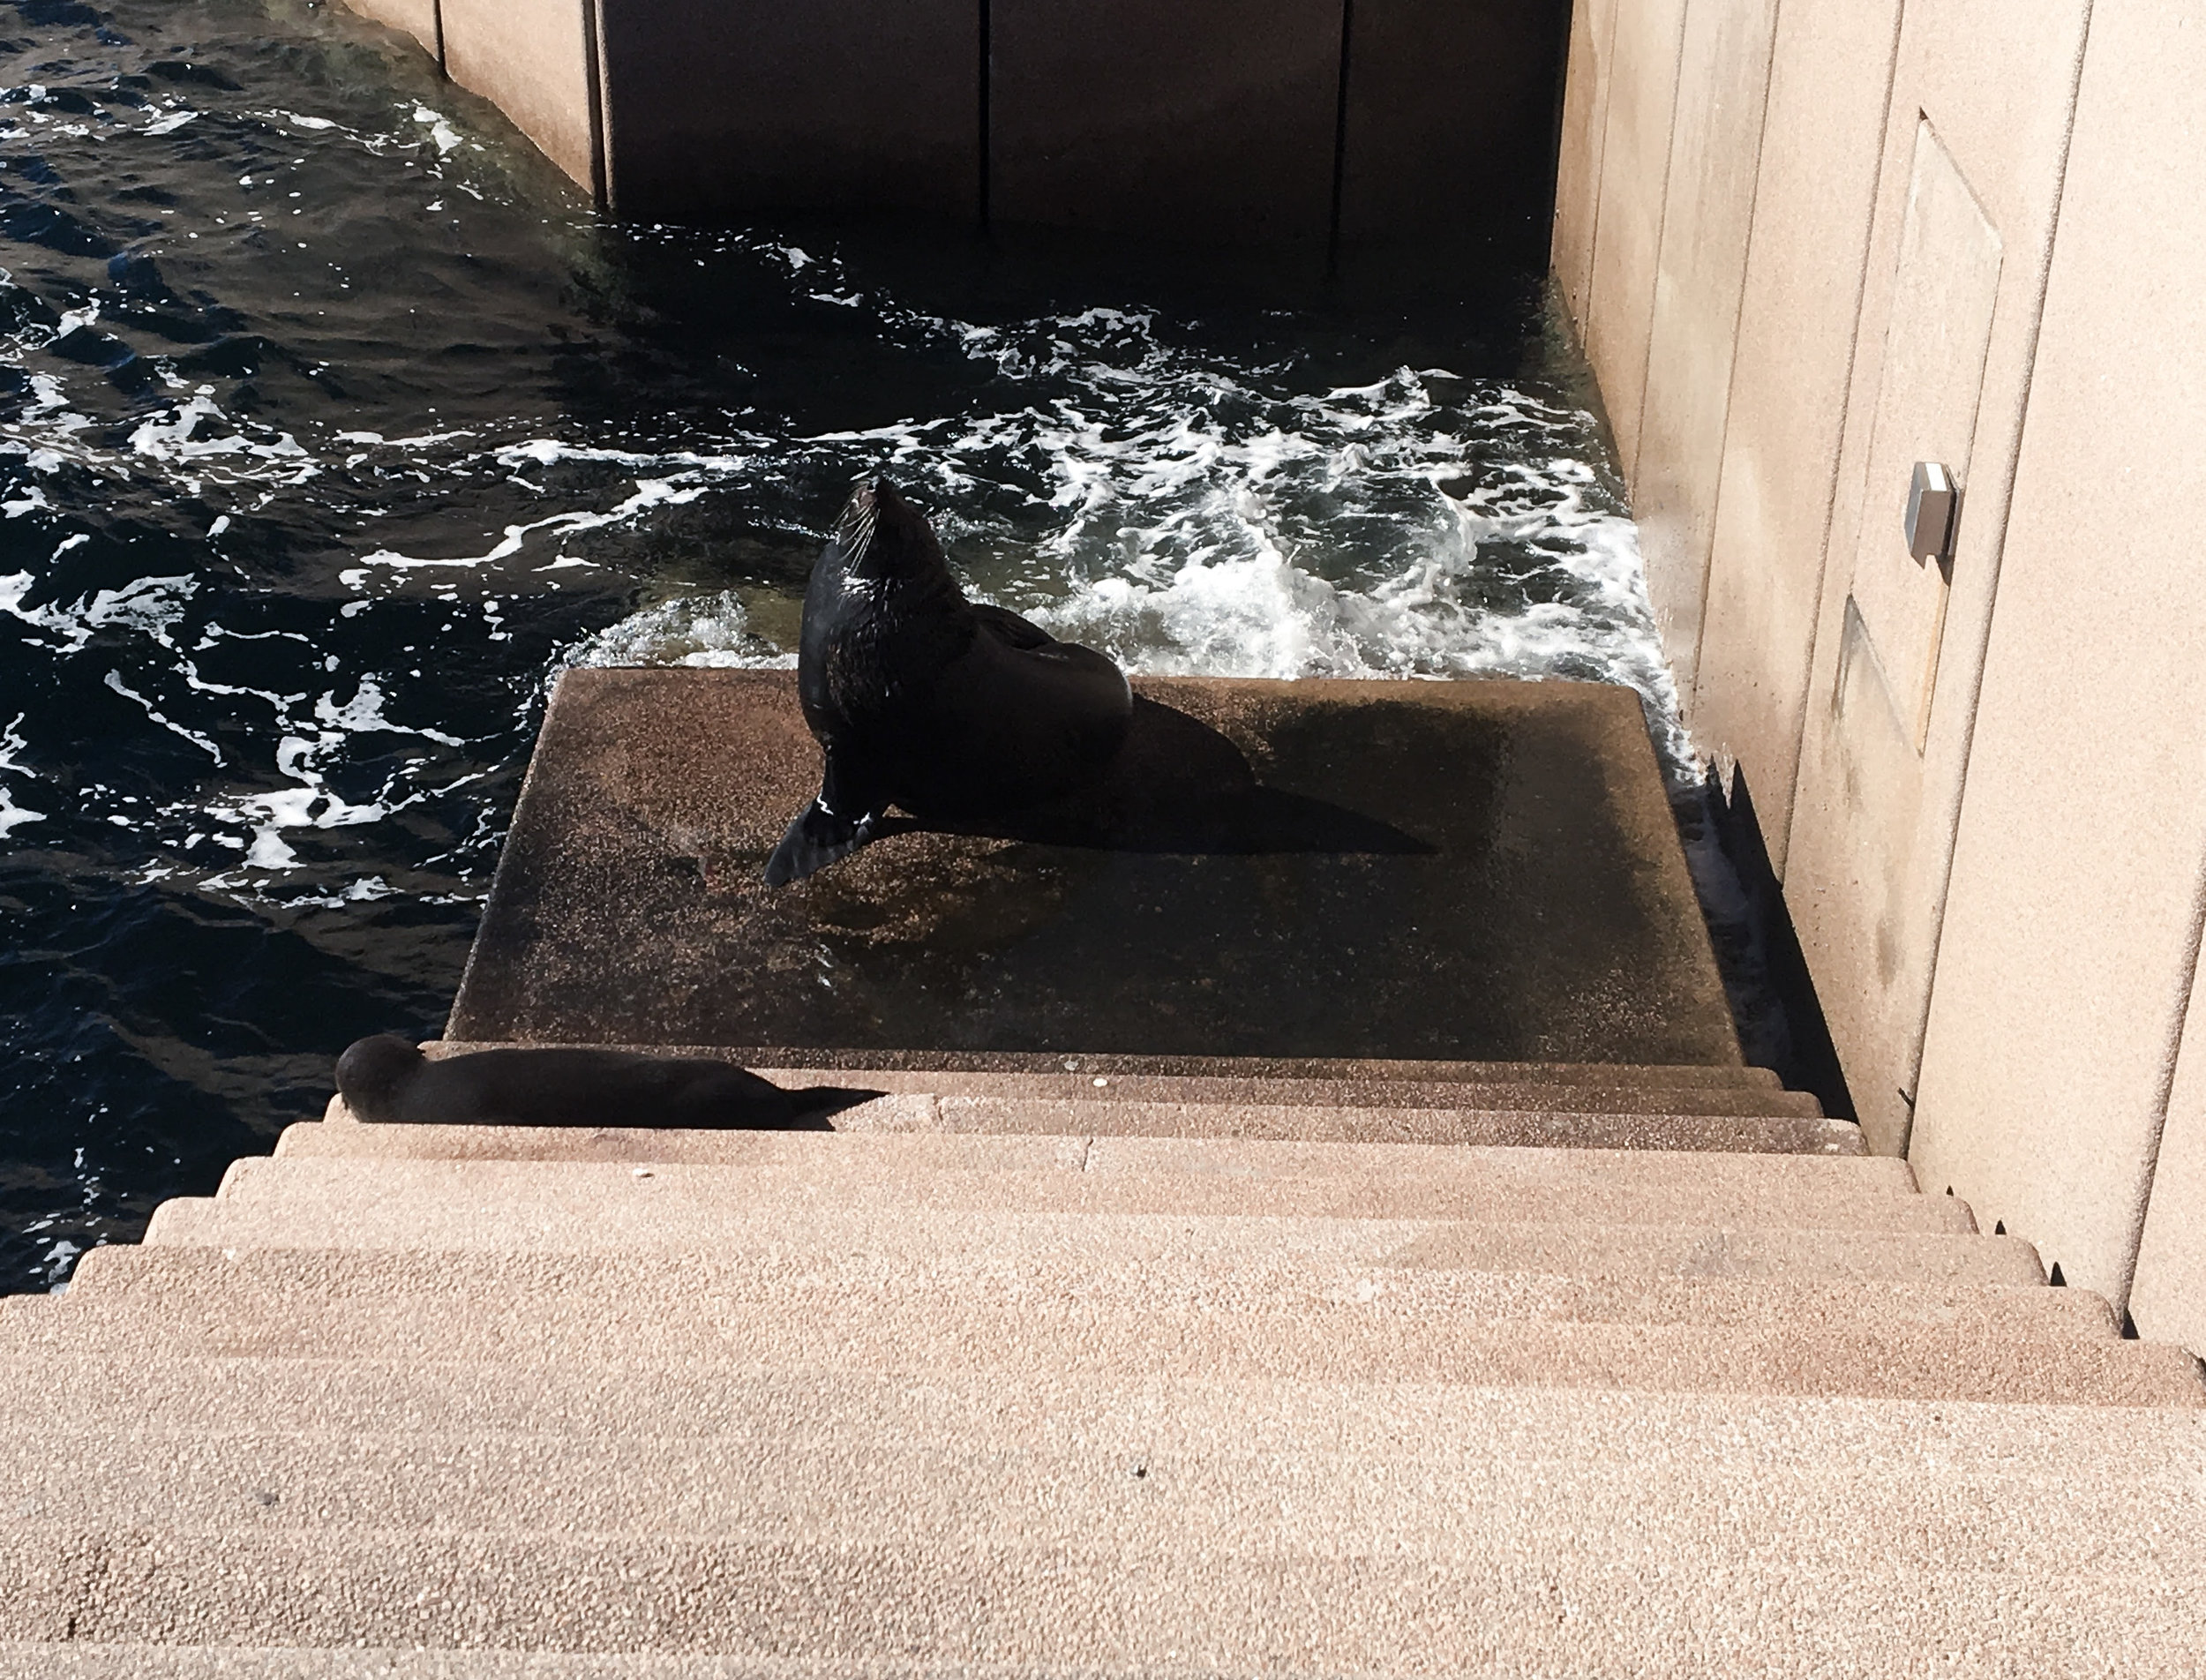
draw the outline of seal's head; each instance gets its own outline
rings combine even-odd
[[[944,555],[926,518],[884,478],[869,475],[859,479],[834,528],[829,557],[847,577],[869,581],[933,583],[949,580]]]
[[[336,1063],[335,1076],[339,1093],[356,1117],[364,1120],[379,1119],[394,1112],[406,1087],[424,1065],[424,1058],[415,1045],[396,1034],[381,1034],[357,1040],[342,1054]]]

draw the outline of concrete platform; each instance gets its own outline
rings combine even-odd
[[[548,714],[447,1035],[460,1040],[1406,1060],[1739,1064],[1739,1049],[1635,694],[1600,685],[1142,679],[1135,733],[1102,796],[982,834],[898,833],[801,885],[769,892],[760,879],[766,854],[817,783],[818,751],[802,725],[788,671],[591,670],[565,675]]]

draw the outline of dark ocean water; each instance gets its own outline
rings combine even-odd
[[[161,1197],[210,1190],[226,1164],[323,1106],[334,1053],[366,1031],[437,1032],[451,1000],[551,676],[573,662],[785,663],[806,573],[852,474],[887,467],[929,507],[972,587],[1152,671],[1402,677],[1501,671],[1632,682],[1677,775],[1691,766],[1640,585],[1636,543],[1572,369],[1541,329],[1536,273],[1474,274],[1411,307],[1394,298],[1068,259],[948,236],[790,227],[706,232],[606,224],[491,113],[365,23],[298,0],[141,0],[111,8],[22,0],[0,7],[0,1291],[51,1287],[89,1245],[134,1236]]]

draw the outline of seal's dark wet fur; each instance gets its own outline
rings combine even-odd
[[[795,819],[766,867],[768,885],[799,880],[867,844],[891,804],[926,821],[960,822],[1025,809],[1094,784],[1125,739],[1133,701],[1124,674],[1103,654],[1058,641],[1013,612],[965,600],[925,518],[882,479],[863,480],[852,495],[812,575],[805,604],[799,659],[799,695],[804,715],[825,756],[821,794]]]
[[[827,1123],[817,1102],[803,1102],[754,1073],[727,1062],[586,1047],[505,1047],[431,1060],[402,1037],[383,1034],[356,1041],[340,1057],[335,1069],[338,1090],[356,1118],[368,1122],[457,1125],[493,1124],[544,1127],[730,1129],[815,1129]]]

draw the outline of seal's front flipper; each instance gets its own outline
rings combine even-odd
[[[856,851],[872,839],[875,818],[870,812],[854,820],[837,814],[816,798],[792,821],[766,866],[764,881],[771,888],[803,879]]]

